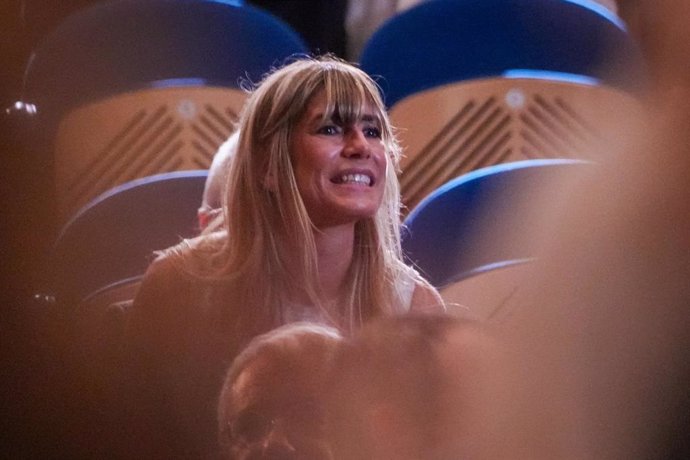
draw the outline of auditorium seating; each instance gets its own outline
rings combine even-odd
[[[408,262],[418,268],[450,304],[472,306],[474,312],[484,319],[490,317],[494,311],[515,293],[532,260],[539,235],[535,230],[544,223],[543,204],[565,191],[571,179],[597,166],[581,160],[563,159],[533,159],[484,167],[462,175],[444,184],[424,199],[405,219],[402,237],[403,251]]]
[[[207,175],[207,171],[176,171],[149,176],[120,185],[94,199],[81,209],[62,229],[51,251],[46,269],[47,290],[62,304],[70,306],[90,305],[105,306],[114,302],[133,298],[141,278],[152,259],[156,250],[162,250],[179,242],[182,238],[195,236],[197,232],[196,213],[201,200],[204,185]]]
[[[59,222],[64,223],[79,209],[95,196],[130,180],[163,172],[207,168],[216,149],[232,130],[246,96],[242,88],[245,81],[258,81],[265,72],[291,55],[305,52],[306,48],[301,39],[291,28],[269,14],[238,1],[204,0],[112,0],[98,2],[69,16],[34,50],[26,69],[22,99],[25,106],[37,108],[32,132],[35,151],[53,156]]]
[[[615,128],[609,125],[622,115],[639,112],[647,78],[644,59],[638,46],[615,15],[600,5],[587,0],[434,0],[417,6],[389,20],[368,41],[361,57],[361,67],[378,79],[405,152],[400,180],[404,203],[411,209],[433,190],[454,177],[484,166],[535,158],[570,158],[597,159],[605,150],[599,148]]]

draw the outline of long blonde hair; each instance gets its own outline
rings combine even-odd
[[[402,262],[400,244],[400,194],[397,176],[400,150],[376,84],[366,73],[353,65],[331,56],[299,59],[268,74],[251,93],[240,116],[238,149],[229,172],[223,199],[224,232],[183,244],[167,252],[180,256],[187,271],[203,277],[227,280],[235,286],[233,291],[247,306],[269,314],[279,320],[285,301],[284,294],[289,287],[301,286],[316,307],[326,313],[319,295],[317,257],[313,226],[297,188],[289,148],[291,135],[312,97],[322,90],[328,103],[323,118],[329,120],[335,113],[346,124],[361,120],[365,107],[370,107],[380,127],[388,161],[382,204],[374,217],[356,222],[353,257],[347,278],[345,309],[332,321],[349,330],[370,317],[392,311],[401,299],[399,279],[404,276],[418,279],[418,275]],[[266,177],[271,178],[273,185],[266,188]]]

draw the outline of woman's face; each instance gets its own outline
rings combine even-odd
[[[387,164],[385,147],[382,141],[380,128],[375,120],[373,109],[365,107],[362,119],[351,125],[345,125],[339,120],[333,119],[322,121],[326,108],[325,92],[319,91],[310,101],[304,114],[295,127],[291,141],[290,148],[298,189],[311,219],[317,228],[353,223],[361,219],[374,216],[381,204],[384,190]]]

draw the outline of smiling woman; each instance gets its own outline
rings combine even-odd
[[[317,228],[338,225],[352,225],[358,219],[374,217],[382,202],[387,168],[386,147],[381,137],[380,121],[373,116],[371,107],[365,107],[364,114],[357,117],[352,113],[346,120],[340,113],[327,114],[328,99],[323,89],[313,97],[296,127],[291,142],[291,149],[298,190],[312,221]]]
[[[214,410],[224,371],[239,349],[254,336],[291,321],[308,320],[333,326],[348,334],[373,317],[416,311],[437,311],[445,309],[439,295],[417,272],[403,263],[399,241],[400,197],[396,173],[400,152],[376,85],[368,75],[349,63],[330,57],[299,59],[267,75],[250,94],[239,120],[237,151],[230,167],[223,197],[224,222],[220,230],[163,251],[149,268],[131,311],[128,335],[130,398],[132,435],[129,456],[208,458],[215,450]]]

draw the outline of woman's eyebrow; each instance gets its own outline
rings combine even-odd
[[[325,112],[317,112],[310,116],[305,120],[306,126],[316,127],[325,122],[332,122],[332,116],[327,118]]]
[[[376,122],[376,124],[379,120],[378,117],[377,117],[372,114],[365,114],[361,117],[361,121],[366,122]]]
[[[319,124],[323,122],[329,122],[333,123],[337,125],[341,125],[344,123],[340,116],[337,112],[333,113],[330,117],[326,116],[326,112],[320,112],[315,114],[311,118],[309,122],[311,124]],[[380,118],[374,115],[375,114],[366,113],[359,118],[357,122],[372,123],[380,123]]]

